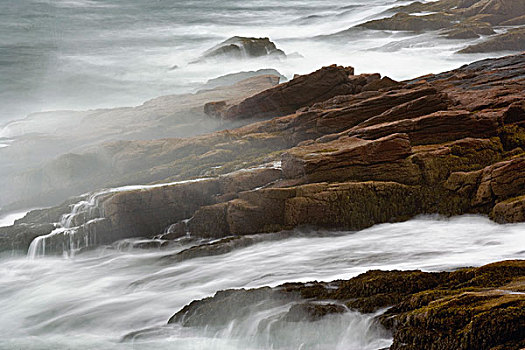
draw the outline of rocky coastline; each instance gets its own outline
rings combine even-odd
[[[246,126],[188,138],[106,143],[93,153],[78,156],[78,162],[103,156],[115,160],[97,171],[108,172],[114,167],[127,175],[122,181],[138,179],[150,185],[114,188],[71,199],[56,207],[31,212],[12,226],[0,229],[0,251],[27,252],[32,242],[39,241],[35,251],[50,254],[84,250],[132,237],[157,238],[161,243],[186,237],[221,240],[173,256],[171,262],[206,255],[221,254],[260,240],[249,235],[278,232],[306,226],[325,229],[359,230],[380,223],[404,221],[421,214],[457,215],[470,213],[487,215],[498,223],[525,222],[525,54],[476,62],[448,72],[398,82],[377,73],[355,75],[352,67],[329,66],[238,100],[209,101],[201,106],[210,119],[230,123],[238,121]],[[312,320],[349,309],[367,313],[389,308],[376,320],[392,332],[395,341],[390,349],[519,349],[524,346],[524,262],[509,261],[477,268],[442,273],[372,271],[351,280],[284,285],[276,288],[219,292],[215,297],[191,303],[169,321],[192,327],[227,322],[208,313],[225,305],[236,308],[269,298],[298,300],[281,322]],[[137,153],[146,161],[136,162]]]
[[[189,232],[196,237],[215,238],[280,231],[305,226],[333,229],[359,230],[378,223],[403,221],[420,214],[440,214],[448,216],[470,213],[484,214],[501,223],[525,221],[525,155],[525,115],[524,94],[525,54],[477,62],[453,71],[402,82],[395,82],[378,74],[353,75],[352,67],[329,66],[266,90],[233,104],[220,101],[224,109],[210,113],[210,118],[257,121],[246,126],[190,138],[134,142],[130,141],[113,152],[118,166],[128,170],[129,178],[165,177],[159,185],[108,190],[84,211],[76,212],[69,224],[87,234],[97,231],[99,244],[107,244],[118,239],[161,235],[168,226],[172,225],[171,239]],[[71,213],[72,204],[86,199],[71,199],[59,207],[31,213],[12,227],[2,229],[2,249],[26,250],[34,237],[42,234],[41,228],[58,221],[55,217]],[[138,150],[147,157],[148,162],[131,162]],[[104,149],[117,148],[117,144],[105,144]],[[37,234],[30,234],[32,226]]]

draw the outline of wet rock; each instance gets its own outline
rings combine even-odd
[[[179,323],[186,327],[205,327],[224,326],[250,312],[268,309],[277,305],[291,304],[288,310],[278,321],[298,322],[315,321],[328,315],[345,312],[346,307],[363,312],[372,312],[382,308],[389,307],[385,314],[378,316],[377,320],[392,331],[394,340],[391,349],[519,349],[525,342],[523,326],[525,299],[525,262],[520,260],[495,263],[477,268],[462,269],[452,272],[431,273],[418,271],[370,271],[348,280],[327,282],[290,283],[273,288],[244,289],[221,291],[213,297],[192,302],[174,315],[168,323]]]
[[[525,15],[517,17],[501,22],[500,24],[504,26],[520,26],[525,25]]]
[[[504,112],[503,119],[504,124],[508,125],[511,124],[515,124],[522,127],[525,127],[525,101],[521,101],[510,104],[506,111]]]
[[[445,31],[446,38],[451,39],[474,39],[478,38],[483,35],[483,36],[496,34],[491,25],[487,23],[481,22],[471,22],[469,21],[456,24],[449,30]]]
[[[374,20],[361,24],[360,26],[368,29],[383,30],[410,31],[436,30],[450,27],[455,19],[456,21],[456,17],[452,15],[441,13],[420,16],[410,15],[406,13],[400,12],[389,18]]]
[[[219,291],[212,297],[197,301],[192,302],[170,318],[169,323],[180,323],[187,327],[202,327],[209,326],[214,327],[227,325],[233,319],[245,317],[249,315],[255,308],[273,307],[288,303],[295,298],[290,295],[284,294],[267,287],[262,288],[247,290],[231,290]]]
[[[439,34],[450,39],[472,39],[495,34],[493,26],[520,26],[525,24],[525,6],[522,2],[513,0],[482,0],[478,1],[472,0],[440,0],[431,2],[414,2],[408,5],[395,7],[390,10],[396,12],[394,16],[366,22],[358,26],[369,29],[380,30],[411,31],[419,32],[440,30]],[[487,52],[504,51],[523,51],[523,39],[520,35],[523,28],[511,29],[508,34],[502,34],[477,44],[472,45],[458,52],[461,53]]]
[[[278,58],[282,58],[286,57],[285,53],[281,50],[277,48],[275,44],[268,38],[264,38],[242,37],[236,36],[226,40],[205,52],[199,60],[193,62],[193,63],[202,62],[211,59],[231,58],[240,59],[244,59],[257,57],[272,56]]]
[[[138,239],[134,240],[125,240],[117,242],[116,248],[120,250],[139,249],[149,250],[150,249],[158,249],[166,247],[169,245],[169,242],[165,240]]]
[[[498,35],[492,38],[478,44],[471,45],[459,51],[459,53],[464,53],[466,54],[473,53],[496,52],[501,51],[514,51],[519,52],[525,50],[525,28],[521,28],[517,29],[511,29],[506,33]]]
[[[436,93],[424,96],[393,107],[377,116],[370,118],[356,126],[356,128],[361,128],[377,124],[397,121],[398,120],[415,118],[430,114],[439,111],[448,109],[449,101],[446,94]]]
[[[383,77],[383,78],[367,82],[367,84],[363,86],[362,91],[383,91],[401,87],[403,84],[392,79],[388,77]]]
[[[55,225],[50,223],[45,223],[43,224],[20,224],[7,227],[0,227],[0,252],[6,251],[10,251],[23,254],[26,254],[31,243],[36,237],[49,234],[55,229]]]
[[[472,17],[477,16],[494,25],[525,15],[525,3],[513,0],[482,0],[473,4],[464,11],[464,16]]]
[[[307,321],[312,322],[321,319],[326,316],[332,314],[337,314],[346,312],[348,309],[342,305],[330,304],[302,303],[300,304],[296,304],[292,306],[283,318],[284,321],[289,322],[302,322]]]
[[[496,200],[504,200],[519,195],[525,194],[525,155],[511,160],[497,163],[484,169],[481,175],[480,183],[473,202],[475,206]]]
[[[294,233],[282,232],[283,233],[242,236],[231,236],[214,241],[206,243],[199,244],[187,249],[181,251],[173,255],[169,255],[162,258],[162,262],[169,264],[174,262],[178,262],[196,258],[220,255],[229,253],[237,249],[248,247],[261,242],[285,239],[291,237]]]
[[[325,110],[316,118],[315,123],[317,130],[323,134],[330,134],[343,131],[351,128],[371,118],[379,115],[392,108],[428,95],[435,93],[435,89],[428,87],[421,88],[393,90],[361,101],[353,104],[349,104],[343,107]]]
[[[496,204],[493,209],[490,215],[491,219],[499,223],[508,223],[525,222],[525,196],[519,196],[521,197],[512,198],[501,202]]]

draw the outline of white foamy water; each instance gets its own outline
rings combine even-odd
[[[30,244],[28,252],[28,258],[33,259],[46,255],[46,247],[48,239],[58,236],[62,236],[64,254],[69,255],[74,255],[78,250],[96,245],[97,241],[96,233],[89,230],[89,226],[97,221],[104,219],[104,215],[103,208],[99,205],[101,200],[112,194],[133,191],[148,190],[146,189],[160,188],[206,180],[206,178],[197,178],[199,179],[186,180],[174,182],[148,185],[132,185],[100,190],[91,194],[84,194],[84,199],[72,205],[70,213],[62,215],[60,222],[56,223],[56,229],[49,234],[36,237]],[[81,226],[85,229],[79,231]],[[80,222],[75,220],[80,217]],[[22,216],[16,218],[24,217]]]
[[[498,225],[483,217],[465,216],[449,219],[433,217],[415,219],[404,223],[379,225],[356,233],[309,233],[278,241],[264,242],[220,256],[198,258],[168,265],[162,257],[179,251],[182,247],[159,251],[122,251],[102,249],[79,255],[72,259],[44,258],[30,261],[24,257],[0,259],[0,349],[270,349],[343,349],[376,349],[389,345],[389,340],[382,331],[371,325],[370,316],[351,313],[326,318],[313,324],[301,323],[276,329],[264,326],[276,316],[286,311],[288,306],[261,308],[241,320],[234,320],[219,330],[183,328],[177,325],[166,326],[167,320],[182,307],[193,300],[213,295],[216,291],[231,288],[273,286],[292,281],[331,280],[351,277],[371,269],[422,269],[427,271],[448,270],[463,266],[477,266],[504,259],[525,258],[525,224]],[[149,328],[136,337],[132,344],[119,342],[124,335]]]

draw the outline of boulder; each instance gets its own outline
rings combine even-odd
[[[473,205],[479,205],[498,200],[505,200],[516,196],[525,194],[525,156],[521,156],[510,160],[501,162],[484,168],[481,176],[479,186],[473,201]]]
[[[196,61],[192,62],[193,63],[204,62],[210,59],[218,59],[227,58],[244,59],[267,56],[279,58],[283,58],[286,57],[284,51],[278,49],[274,43],[268,38],[259,38],[234,36],[226,40],[203,53],[202,57]]]
[[[495,221],[502,224],[506,223],[510,223],[525,222],[525,195],[519,197],[513,198],[497,203],[490,214],[491,219]]]

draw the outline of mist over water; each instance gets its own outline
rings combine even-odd
[[[216,291],[231,288],[275,286],[285,282],[346,279],[371,269],[422,269],[426,271],[450,270],[463,266],[478,266],[498,260],[525,258],[524,224],[498,225],[483,217],[464,216],[455,218],[423,217],[402,223],[378,225],[359,232],[297,232],[295,238],[264,242],[220,256],[198,258],[177,263],[166,264],[163,257],[180,251],[184,246],[161,250],[120,250],[105,248],[79,255],[72,259],[46,258],[31,260],[24,257],[4,257],[0,264],[0,349],[51,349],[123,349],[128,348],[145,349],[270,349],[326,349],[377,349],[390,345],[389,335],[370,322],[372,315],[362,315],[351,312],[326,318],[313,324],[301,323],[275,329],[265,326],[274,317],[287,311],[290,305],[262,305],[244,317],[218,329],[182,328],[177,325],[166,326],[167,321],[174,313],[193,300],[213,295]],[[137,331],[123,343],[122,337]]]
[[[100,142],[80,125],[85,113],[65,111],[26,116],[37,111],[78,110],[138,105],[157,96],[198,91],[207,80],[230,73],[273,67],[288,78],[313,71],[327,64],[353,65],[357,73],[378,72],[399,80],[454,68],[486,56],[454,54],[466,41],[440,39],[433,33],[411,33],[347,29],[369,19],[383,17],[391,6],[409,3],[396,0],[301,1],[181,0],[1,0],[0,5],[0,180],[44,163],[47,159]],[[179,325],[165,325],[170,317],[188,303],[228,288],[250,288],[316,280],[347,279],[371,269],[419,269],[437,271],[480,265],[504,259],[525,259],[525,224],[498,225],[483,217],[465,216],[456,218],[422,217],[403,223],[378,225],[359,232],[295,232],[292,239],[288,233],[280,240],[268,240],[227,254],[167,264],[165,258],[191,246],[180,242],[160,251],[132,249],[127,241],[69,257],[45,257],[33,259],[8,253],[0,256],[0,349],[303,349],[381,349],[391,344],[390,334],[373,322],[373,316],[350,311],[311,323],[302,322],[275,328],[271,322],[287,311],[292,304],[276,305],[271,302],[259,304],[249,313],[218,328],[183,328]],[[206,50],[234,35],[268,37],[290,56],[284,60],[265,58],[247,60],[189,64]],[[0,214],[0,227],[12,225],[26,210]],[[46,245],[34,245],[33,256],[38,257]],[[114,140],[113,125],[108,122],[108,140]],[[77,138],[70,137],[70,125],[76,125]],[[76,209],[90,208],[89,200]]]
[[[337,37],[317,37],[340,32],[374,17],[384,16],[383,11],[394,5],[404,4],[395,0],[301,1],[180,0],[176,1],[104,0],[4,0],[0,5],[0,126],[33,112],[64,109],[80,110],[93,108],[138,105],[148,99],[163,95],[193,91],[209,79],[228,73],[265,68],[275,68],[290,79],[296,73],[303,74],[333,63],[356,66],[358,72],[381,72],[399,80],[432,72],[438,72],[477,59],[473,56],[452,54],[465,43],[433,39],[431,34],[398,34],[374,31],[352,31]],[[241,61],[227,61],[220,64],[188,64],[209,48],[234,35],[245,36],[268,37],[288,54],[299,53],[303,57],[297,56],[282,61],[263,59]]]

